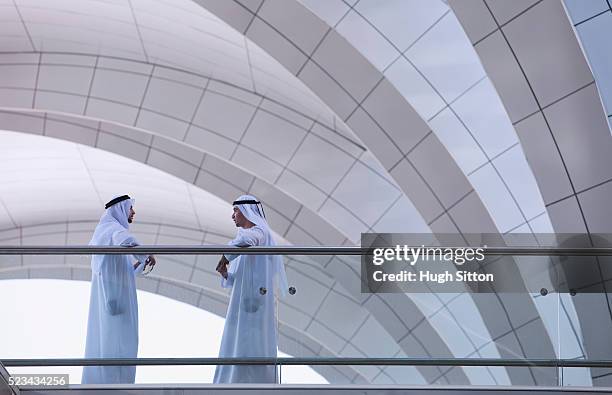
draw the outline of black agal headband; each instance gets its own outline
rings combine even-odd
[[[258,203],[261,207],[261,212],[264,218],[265,218],[265,213],[263,209],[263,206],[260,201],[252,200],[237,200],[232,203],[233,206],[237,205],[246,204],[253,204],[258,205]]]
[[[130,199],[131,198],[127,195],[124,195],[113,199],[107,203],[106,202],[105,209],[106,209],[122,201]]]

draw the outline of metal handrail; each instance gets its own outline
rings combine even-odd
[[[178,246],[174,245],[158,246],[141,245],[136,247],[129,247],[129,254],[186,255],[217,255],[227,253],[247,255],[366,255],[372,252],[373,248],[332,246],[328,247],[316,246],[279,246],[267,247],[257,246],[245,248],[222,245],[190,246]],[[125,255],[127,247],[114,246],[0,246],[0,255],[77,255],[108,254]],[[541,247],[488,247],[483,249],[483,254],[494,255],[535,256],[612,256],[612,248],[563,248]],[[462,249],[467,247],[453,247],[431,246],[431,248]],[[423,246],[413,246],[418,248]]]
[[[44,359],[5,359],[0,362],[6,367],[67,366],[115,366],[138,365],[142,366],[197,365],[321,365],[335,366],[339,365],[400,366],[493,366],[516,367],[561,367],[612,368],[612,360],[543,359],[506,359],[484,358],[338,358],[325,357],[321,358],[293,358],[281,357],[279,358],[106,358],[102,359],[90,358]]]

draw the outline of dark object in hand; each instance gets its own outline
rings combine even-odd
[[[223,256],[222,256],[215,270],[219,273],[226,279],[228,278],[228,274],[227,267],[229,263],[229,261]]]

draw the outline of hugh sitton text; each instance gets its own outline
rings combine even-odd
[[[439,272],[433,272],[425,270],[415,272],[403,270],[395,273],[386,273],[382,271],[375,271],[373,274],[374,281],[379,282],[433,282],[441,284],[449,282],[482,282],[486,281],[490,282],[494,282],[494,275],[491,273],[481,273],[465,271],[459,271],[453,272],[449,271]]]

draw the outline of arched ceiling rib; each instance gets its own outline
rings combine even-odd
[[[591,73],[561,3],[556,1],[532,1],[507,3],[488,1],[461,2],[452,0],[450,3],[470,38],[500,96],[517,131],[529,163],[537,180],[555,232],[594,233],[609,233],[611,214],[609,207],[610,187],[612,179],[612,161],[609,153],[612,148],[609,126]],[[609,341],[603,333],[612,329],[612,314],[609,297],[605,294],[581,295],[575,299],[588,357],[594,358],[612,355]],[[593,371],[594,383],[600,386],[610,382],[609,374],[598,377],[600,372]]]
[[[64,139],[100,148],[158,168],[214,193],[226,201],[234,200],[236,196],[247,192],[255,194],[269,202],[270,222],[283,238],[293,238],[298,242],[320,244],[343,244],[345,237],[322,219],[316,219],[317,215],[275,187],[224,160],[183,144],[174,143],[169,139],[146,131],[120,126],[116,124],[54,113],[2,110],[0,114],[0,126],[6,129]]]
[[[68,52],[112,56],[172,67],[214,77],[292,105],[314,117],[319,116],[333,126],[333,115],[321,105],[319,101],[286,71],[256,47],[250,47],[244,37],[204,9],[189,1],[151,1],[133,0],[128,2],[78,1],[58,3],[21,1],[1,5],[7,28],[2,47],[4,51],[33,52]]]
[[[427,227],[397,186],[375,159],[356,142],[320,123],[266,98],[215,80],[158,66],[112,58],[75,55],[47,54],[27,57],[3,54],[2,81],[7,97],[4,104],[13,107],[27,107],[30,99],[34,108],[55,110],[109,120],[155,132],[171,139],[181,141],[231,161],[295,196],[314,211],[328,217],[355,243],[361,233],[388,224],[393,213],[403,212],[410,220],[394,226],[396,230],[427,231]],[[113,89],[118,85],[130,87],[129,92]],[[371,189],[363,188],[364,180],[368,180]],[[195,171],[183,168],[177,171]],[[311,163],[320,164],[315,169]],[[29,98],[23,101],[23,93]]]

